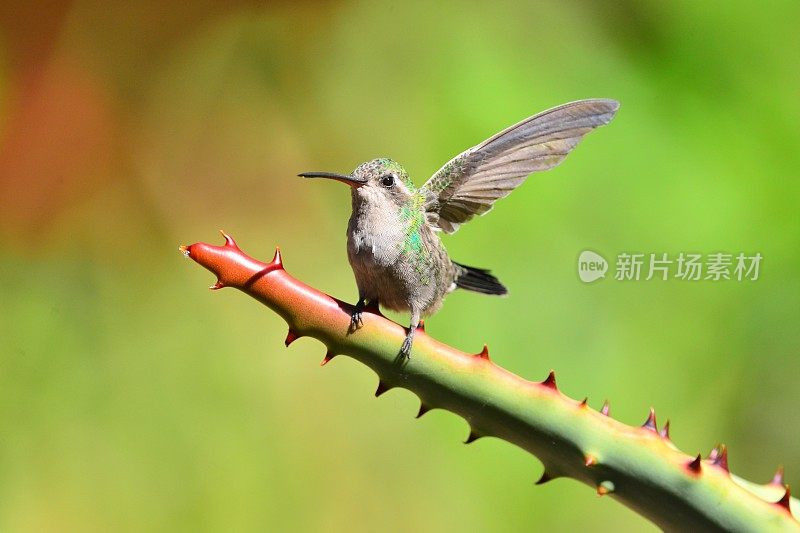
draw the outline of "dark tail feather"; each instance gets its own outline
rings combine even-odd
[[[505,286],[502,285],[497,278],[492,275],[489,270],[476,268],[454,262],[455,265],[459,267],[460,272],[455,281],[457,287],[468,290],[491,295],[504,295],[508,292]]]

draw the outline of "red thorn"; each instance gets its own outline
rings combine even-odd
[[[597,494],[600,496],[604,496],[614,491],[614,484],[609,481],[604,481],[597,485]]]
[[[320,366],[324,366],[332,360],[338,354],[331,353],[333,352],[328,351],[325,356],[323,360],[321,361]]]
[[[287,336],[285,340],[285,346],[287,347],[300,337],[294,330],[290,328],[287,334]]]
[[[473,430],[472,429],[467,439],[464,443],[465,444],[469,444],[473,442],[479,438],[481,438],[482,437]]]
[[[553,370],[551,370],[547,378],[540,384],[542,385],[556,391],[558,390],[557,388],[555,374]]]
[[[420,320],[419,324],[418,324],[416,329],[421,332],[425,332],[425,327],[424,320]]]
[[[658,432],[656,421],[656,417],[654,409],[651,406],[648,417],[644,424],[641,427],[649,430],[654,432]]]
[[[431,410],[431,408],[427,406],[423,403],[421,403],[420,406],[419,410],[415,418],[419,418]]]
[[[691,472],[695,474],[700,474],[702,467],[702,457],[699,453],[696,458],[687,463],[687,469]]]
[[[719,452],[718,448],[719,448],[720,444],[718,443],[714,445],[714,446],[710,451],[707,458],[708,461],[713,461],[716,459]]]
[[[658,432],[661,437],[665,439],[670,440],[670,422],[671,421],[667,420],[663,428]]]
[[[724,444],[720,444],[713,449],[712,449],[709,455],[708,459],[710,463],[723,469],[727,472],[729,472],[727,450],[727,446]]]
[[[583,408],[587,408],[588,406],[588,397],[586,397],[580,402],[579,407]]]
[[[781,487],[785,487],[784,478],[784,468],[781,464],[777,469],[773,477],[773,478],[769,484]]]
[[[487,361],[490,360],[489,355],[488,345],[484,344],[484,346],[481,352],[477,354],[476,353],[476,357],[487,360]]]
[[[238,249],[238,246],[232,237],[224,232],[224,230],[220,229],[219,231],[226,241],[225,244],[226,247],[232,247]]]
[[[609,416],[610,412],[610,406],[608,400],[605,400],[600,412],[605,416]]]
[[[540,478],[535,483],[535,485],[541,485],[550,481],[554,480],[558,476],[556,476],[550,474],[545,470],[542,474]]]
[[[592,467],[598,464],[598,461],[596,457],[590,454],[586,454],[585,457],[584,463],[586,467]]]
[[[392,388],[392,387],[386,385],[383,381],[379,381],[379,383],[377,389],[375,393],[375,397],[379,397],[380,396]]]
[[[271,265],[276,268],[280,268],[283,269],[282,257],[281,255],[280,248],[276,246],[276,250],[273,258],[271,262]]]
[[[790,505],[791,499],[791,494],[789,485],[785,485],[785,492],[782,498],[774,503],[784,509],[791,514],[791,509]]]
[[[209,289],[212,290],[218,290],[225,287],[224,283],[220,280],[217,280],[214,285],[210,286]]]

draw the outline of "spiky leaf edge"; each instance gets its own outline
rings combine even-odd
[[[419,330],[410,360],[397,357],[397,350],[406,334],[404,328],[376,313],[364,313],[362,327],[350,333],[350,316],[353,306],[329,296],[297,280],[285,271],[279,249],[270,263],[263,263],[244,254],[231,237],[222,232],[226,244],[219,246],[201,243],[180,247],[180,251],[216,275],[217,281],[210,289],[237,288],[269,307],[289,323],[286,347],[299,337],[308,336],[318,339],[328,348],[322,364],[343,353],[371,367],[380,376],[377,395],[398,386],[416,393],[422,404],[419,416],[434,408],[444,408],[463,417],[472,428],[466,443],[491,435],[515,444],[539,458],[545,466],[539,484],[560,477],[570,477],[594,487],[599,495],[610,495],[667,530],[723,530],[800,531],[791,511],[799,505],[788,489],[774,480],[762,486],[731,476],[727,467],[727,447],[717,445],[707,460],[682,453],[670,441],[668,431],[658,430],[653,409],[642,426],[632,427],[610,418],[607,401],[599,412],[589,408],[586,400],[577,402],[558,391],[553,370],[543,382],[530,382],[501,368],[488,358],[488,348],[471,355],[439,342]]]

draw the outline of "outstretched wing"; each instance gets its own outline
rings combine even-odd
[[[448,233],[455,232],[461,224],[490,210],[496,200],[506,196],[533,172],[547,170],[559,164],[587,133],[599,126],[607,124],[614,116],[619,106],[618,101],[607,99],[590,99],[564,104],[524,120],[460,154],[447,163],[424,184],[421,191],[425,194],[425,207],[429,223]]]

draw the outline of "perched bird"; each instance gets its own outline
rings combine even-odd
[[[508,195],[532,173],[549,169],[559,164],[589,131],[610,122],[618,109],[619,102],[607,99],[589,99],[565,104],[543,112],[510,127],[450,160],[421,187],[416,188],[403,167],[391,159],[380,158],[361,164],[349,175],[326,172],[304,172],[301,177],[334,179],[351,186],[352,211],[347,230],[348,257],[356,279],[359,296],[351,321],[353,331],[361,325],[362,313],[367,304],[377,307],[379,303],[390,310],[411,312],[410,328],[400,350],[400,356],[409,356],[420,318],[432,315],[441,307],[445,295],[457,288],[493,295],[504,295],[508,291],[489,271],[464,265],[451,260],[436,232],[454,233],[464,222],[489,211],[495,201]]]

